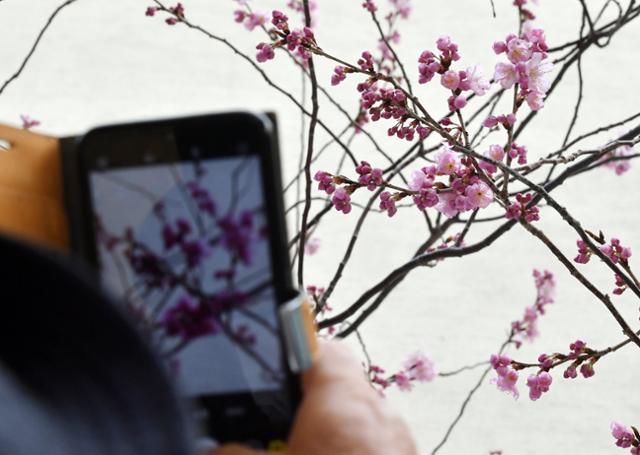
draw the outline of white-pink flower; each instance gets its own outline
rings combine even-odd
[[[480,96],[484,95],[491,85],[488,79],[483,76],[482,69],[478,65],[474,65],[474,66],[467,68],[466,72],[468,81],[471,89],[476,95]]]
[[[501,63],[496,64],[494,76],[494,80],[501,84],[502,88],[507,89],[513,86],[517,82],[518,78],[518,73],[514,64],[499,62]]]
[[[428,188],[432,186],[434,179],[432,176],[428,175],[422,170],[416,170],[411,174],[411,178],[408,183],[409,188],[413,191],[418,191],[424,188]]]
[[[492,201],[493,203],[494,196],[493,192],[487,184],[483,182],[478,182],[471,185],[466,188],[465,193],[468,202],[472,209],[481,208],[486,208]]]
[[[435,208],[440,212],[446,216],[452,218],[460,212],[456,205],[457,195],[452,192],[443,192],[438,194],[439,201]]]
[[[511,62],[515,64],[527,61],[531,56],[531,45],[528,41],[521,39],[516,38],[511,40],[507,43],[507,56]]]
[[[551,85],[551,76],[550,74],[553,69],[553,64],[549,59],[544,57],[541,53],[534,53],[530,60],[526,63],[526,73],[528,81],[528,86],[530,90],[544,94],[548,91]]]
[[[544,100],[545,96],[542,92],[532,91],[526,96],[527,103],[532,110],[535,111],[542,109],[544,106]]]
[[[456,90],[460,83],[460,78],[458,72],[451,70],[447,70],[441,77],[441,84],[445,87],[451,90]]]
[[[440,174],[450,175],[456,172],[460,165],[460,159],[457,153],[452,150],[447,144],[443,144],[439,153],[436,157],[437,168],[437,172]]]
[[[418,351],[413,354],[405,361],[404,366],[410,377],[413,379],[424,382],[430,382],[436,377],[437,371],[434,363],[432,359],[423,353]]]

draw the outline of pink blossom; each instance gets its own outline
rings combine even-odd
[[[526,74],[528,82],[528,88],[533,91],[542,94],[546,94],[550,87],[552,82],[550,73],[553,69],[553,63],[548,59],[539,53],[534,53],[530,60],[526,63]]]
[[[334,73],[331,78],[331,84],[335,86],[346,79],[345,71],[345,67],[341,66],[336,66],[334,69]]]
[[[361,57],[357,62],[360,67],[362,71],[373,71],[374,67],[374,62],[373,57],[370,52],[366,51],[362,52]]]
[[[439,203],[439,198],[437,193],[434,189],[430,188],[423,188],[417,191],[419,192],[413,196],[413,200],[419,210],[424,210],[427,208],[435,206]]]
[[[319,249],[321,245],[321,241],[318,237],[308,238],[305,244],[305,254],[310,255],[310,256],[315,254]]]
[[[629,448],[635,440],[635,436],[631,429],[617,422],[611,422],[611,429],[612,435],[616,440],[616,446],[623,448]]]
[[[287,31],[288,29],[288,18],[285,14],[278,10],[273,10],[272,13],[272,24],[278,29],[283,31]]]
[[[399,372],[394,375],[394,380],[396,384],[401,391],[410,391],[412,390],[412,386],[411,381],[409,377],[406,373],[402,372]]]
[[[460,159],[457,153],[453,151],[450,147],[444,144],[436,157],[437,169],[438,174],[450,175],[456,172],[460,165]]]
[[[333,177],[329,174],[323,171],[317,171],[313,179],[319,182],[318,189],[324,191],[328,194],[332,194],[336,189],[333,181]]]
[[[449,105],[451,111],[464,108],[466,106],[467,102],[467,101],[466,97],[462,95],[457,95],[459,96],[451,97],[449,101],[450,105],[450,107]]]
[[[250,31],[251,31],[257,27],[265,24],[268,20],[268,15],[264,13],[251,13],[247,15],[247,18],[244,24],[245,28]]]
[[[484,156],[500,163],[504,158],[505,154],[504,150],[501,146],[497,144],[492,144],[489,148],[484,154]],[[487,161],[480,161],[479,166],[491,175],[497,171],[497,166]]]
[[[428,356],[420,352],[416,352],[409,357],[404,363],[404,367],[411,379],[423,382],[430,382],[436,377],[437,373],[433,360]]]
[[[595,372],[592,363],[584,363],[580,368],[580,372],[584,378],[589,378],[593,376],[594,376]]]
[[[343,212],[344,214],[348,214],[352,209],[350,196],[348,192],[342,187],[338,187],[335,191],[332,198],[332,202],[336,210]]]
[[[154,16],[158,8],[150,6],[150,7],[147,8],[145,12],[145,15],[150,17]]]
[[[578,249],[578,255],[574,259],[574,261],[581,264],[585,264],[589,262],[592,253],[590,249],[587,245],[583,240],[577,240],[576,242]]]
[[[440,212],[446,216],[452,218],[460,212],[459,208],[456,204],[457,198],[457,194],[450,192],[443,192],[438,194],[438,202],[435,208]]]
[[[450,70],[441,75],[441,84],[446,88],[451,90],[455,90],[459,87],[460,79],[458,72]]]
[[[395,7],[397,14],[399,14],[403,19],[407,19],[408,18],[411,11],[410,0],[390,0],[391,4]]]
[[[544,101],[545,95],[540,92],[532,91],[527,94],[526,99],[527,103],[532,111],[538,111],[544,107]]]
[[[514,64],[499,62],[501,63],[496,64],[494,78],[494,80],[501,84],[502,88],[507,89],[513,86],[518,80],[518,73]]]
[[[620,242],[617,238],[612,238],[609,245],[604,245],[600,247],[600,251],[608,257],[615,264],[621,261],[626,263],[633,253],[629,247],[623,247]]]
[[[503,53],[507,51],[507,46],[505,42],[499,41],[497,41],[493,43],[492,47],[495,53],[499,54]]]
[[[496,371],[499,377],[492,379],[491,382],[496,384],[499,390],[509,393],[516,399],[520,396],[516,386],[518,379],[518,372],[511,367],[511,359],[505,355],[499,355],[493,354],[491,357],[490,362],[492,366]]]
[[[498,122],[497,118],[495,116],[491,115],[484,120],[482,125],[486,128],[492,128],[496,126],[497,126]]]
[[[527,160],[527,148],[524,146],[520,146],[514,142],[508,150],[509,157],[513,159],[518,158],[518,164],[526,164]]]
[[[258,51],[256,55],[256,59],[258,62],[263,63],[274,58],[275,54],[273,49],[271,45],[264,43],[260,43],[255,47]]]
[[[362,7],[373,13],[373,12],[377,11],[377,7],[373,1],[374,0],[366,0],[366,1],[362,3]]]
[[[507,219],[517,219],[524,218],[525,221],[530,222],[537,221],[540,219],[539,214],[539,210],[537,206],[527,207],[533,196],[529,193],[525,195],[518,193],[516,196],[516,201],[507,207],[506,216]]]
[[[535,401],[541,397],[543,393],[548,392],[552,381],[551,375],[547,372],[542,372],[537,375],[532,375],[528,377],[527,381],[527,385],[529,388],[529,396],[531,400]]]
[[[414,171],[411,175],[411,177],[408,183],[409,188],[413,191],[418,191],[423,188],[430,188],[434,181],[434,175],[429,173],[428,168],[422,168],[424,169]]]
[[[467,187],[465,194],[470,205],[472,209],[482,208],[486,208],[493,200],[493,193],[489,186],[483,182],[478,182]]]
[[[567,367],[563,373],[563,377],[566,379],[573,379],[577,378],[577,372],[575,366],[571,365],[572,366]]]
[[[385,191],[380,194],[380,206],[379,204],[380,209],[386,211],[389,217],[393,217],[397,212],[397,208],[395,203],[395,199],[393,197],[390,192]]]
[[[356,167],[356,172],[360,175],[358,181],[362,185],[366,186],[369,191],[373,191],[378,186],[382,185],[383,181],[382,177],[383,173],[382,169],[376,168],[372,168],[369,163],[365,161],[361,161],[360,165]]]
[[[488,79],[484,76],[481,68],[477,65],[467,68],[466,72],[469,83],[470,88],[476,95],[480,96],[484,95],[491,85]]]
[[[507,44],[507,56],[510,61],[515,64],[528,61],[531,56],[530,42],[522,39],[511,39]]]

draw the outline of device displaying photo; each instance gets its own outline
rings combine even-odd
[[[97,128],[82,139],[78,149],[86,194],[85,211],[93,221],[86,226],[84,250],[97,267],[104,286],[121,298],[142,332],[161,355],[181,394],[188,398],[196,424],[217,442],[238,441],[262,448],[286,438],[298,398],[297,379],[288,366],[277,308],[292,295],[279,169],[272,125],[266,117],[237,113]]]

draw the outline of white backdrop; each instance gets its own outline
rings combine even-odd
[[[280,118],[285,182],[295,173],[300,144],[300,115],[289,101],[268,87],[250,66],[221,45],[181,26],[167,27],[161,19],[143,16],[148,2],[127,0],[79,0],[56,19],[22,76],[0,96],[0,122],[19,124],[19,114],[28,114],[42,121],[39,131],[51,134],[79,133],[99,124],[235,109],[275,110]],[[416,270],[391,296],[361,331],[375,362],[392,370],[399,367],[402,358],[417,348],[430,352],[442,371],[486,359],[504,339],[510,324],[534,299],[532,268],[550,268],[558,276],[558,299],[541,322],[542,339],[516,353],[517,359],[532,360],[541,352],[565,351],[571,341],[581,337],[597,348],[612,345],[621,339],[620,329],[601,304],[576,283],[537,240],[516,227],[490,249],[463,260],[451,259],[432,269]],[[526,390],[517,402],[488,383],[478,393],[441,454],[486,454],[493,449],[502,449],[506,455],[586,453],[590,454],[623,453],[615,447],[608,428],[611,420],[640,425],[639,366],[637,349],[631,345],[618,354],[598,362],[594,378],[564,381],[558,371],[550,392],[537,402],[528,401]],[[400,54],[412,75],[416,75],[415,61],[421,50],[434,47],[436,37],[449,33],[460,45],[463,65],[480,63],[488,74],[497,60],[489,46],[517,27],[511,0],[496,0],[498,19],[491,18],[489,0],[415,0],[414,14],[405,24]],[[636,70],[640,27],[634,22],[616,36],[608,49],[591,49],[583,60],[586,93],[576,132],[581,133],[633,114],[639,107]],[[618,236],[640,256],[638,193],[639,164],[622,178],[605,169],[580,176],[554,194],[587,228],[602,229],[610,236]],[[424,224],[412,209],[391,220],[373,215],[361,234],[351,263],[330,302],[337,308],[347,304],[411,255],[424,236]],[[431,453],[480,372],[475,371],[417,386],[409,395],[392,390],[388,398],[410,422],[422,453]],[[321,47],[352,60],[363,50],[375,48],[376,31],[358,1],[321,0],[317,36]],[[6,0],[0,3],[0,56],[2,81],[15,71],[58,0]],[[534,158],[560,147],[577,92],[577,76],[574,70],[521,140]],[[252,55],[255,44],[264,40],[259,31],[248,32],[234,22],[232,0],[186,0],[186,13],[192,20],[227,38]],[[321,250],[307,261],[308,283],[326,285],[337,265],[356,217],[333,212],[317,234],[323,241]],[[538,24],[546,29],[551,45],[576,38],[579,25],[579,2],[567,0],[540,0]],[[276,80],[300,96],[300,75],[281,54],[263,67]],[[572,257],[576,235],[545,209],[540,223]],[[594,261],[583,269],[604,289],[613,288],[613,277]],[[420,87],[417,93],[438,113],[446,107],[439,89]],[[623,313],[637,325],[638,305],[629,293],[615,299]],[[332,90],[351,112],[357,106],[351,82]],[[352,145],[359,158],[383,165],[369,144],[360,138]],[[322,118],[339,129],[345,122],[332,108],[321,109]],[[283,8],[284,0],[253,0],[254,9]],[[321,82],[328,86],[332,65],[321,63],[318,70]],[[332,168],[340,149],[333,148],[319,165]],[[398,155],[405,146],[382,138],[388,152]],[[482,229],[469,233],[468,242],[481,238]],[[598,137],[587,146],[606,142],[607,137]],[[593,9],[604,1],[592,0]]]

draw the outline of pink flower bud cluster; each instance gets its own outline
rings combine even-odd
[[[493,160],[497,162],[502,162],[505,156],[505,152],[502,146],[496,144],[492,144],[489,148],[484,154],[484,156]],[[479,164],[480,168],[481,168],[490,175],[494,174],[497,170],[497,166],[491,162],[485,161],[480,161]]]
[[[255,47],[258,51],[256,55],[256,61],[263,63],[274,58],[274,54],[273,49],[284,46],[305,64],[311,56],[309,49],[316,46],[315,38],[312,30],[308,27],[304,27],[300,30],[290,30],[288,20],[290,19],[282,12],[275,9],[272,13],[272,18],[271,23],[276,27],[272,31],[274,35],[279,37],[273,44],[260,43]]]
[[[610,239],[610,244],[601,246],[600,251],[606,255],[615,265],[619,262],[626,264],[633,253],[629,247],[623,247],[620,243],[619,239],[615,238]]]
[[[640,432],[634,427],[630,428],[618,422],[611,422],[611,430],[612,436],[616,439],[615,444],[617,447],[624,448],[631,448],[630,453],[633,455],[640,455]]]
[[[513,321],[511,325],[514,341],[517,349],[521,346],[523,340],[533,341],[539,334],[537,323],[540,316],[545,314],[545,307],[550,304],[554,303],[555,287],[555,279],[553,274],[546,270],[542,272],[535,270],[533,272],[537,292],[535,304],[525,309],[525,314],[521,320]]]
[[[357,84],[357,90],[361,93],[360,102],[361,106],[370,116],[371,121],[378,121],[380,118],[396,120],[396,124],[387,131],[388,136],[396,136],[400,139],[404,139],[408,141],[413,141],[416,134],[422,139],[426,138],[430,134],[430,130],[420,125],[417,120],[408,121],[409,117],[407,107],[407,97],[403,91],[399,89],[387,88],[379,87],[374,77],[370,77],[367,81]]]
[[[407,19],[411,13],[411,9],[410,0],[389,0],[392,5],[394,10],[391,14],[399,16],[403,19]]]
[[[375,12],[377,11],[377,7],[373,0],[366,0],[362,3],[362,7],[368,11],[371,12]]]
[[[505,355],[492,354],[490,360],[490,364],[497,373],[497,377],[492,379],[491,382],[497,385],[498,389],[512,395],[516,400],[519,396],[519,392],[516,386],[519,377],[518,373],[511,365],[511,357]]]
[[[540,219],[538,206],[534,206],[527,208],[527,206],[533,198],[531,193],[523,194],[519,192],[516,196],[516,201],[508,206],[505,217],[508,219],[523,219],[528,222],[538,221]]]
[[[574,258],[574,262],[582,264],[588,263],[592,254],[592,252],[585,242],[580,239],[575,242],[578,248],[578,255]]]
[[[418,60],[419,83],[424,84],[432,80],[436,73],[441,75],[440,84],[453,93],[448,99],[448,103],[450,111],[464,108],[467,103],[467,99],[463,92],[470,91],[479,96],[483,96],[490,87],[490,81],[484,77],[481,68],[476,65],[468,68],[464,71],[457,71],[450,69],[452,62],[460,59],[457,44],[453,43],[450,37],[444,36],[437,39],[437,48],[441,52],[437,55],[428,50],[422,52]]]
[[[516,143],[512,143],[508,150],[508,156],[512,159],[517,159],[518,164],[523,165],[527,163],[527,150],[526,146],[520,146]]]
[[[265,13],[256,13],[248,11],[240,10],[236,10],[234,13],[234,18],[235,22],[239,23],[244,25],[247,30],[251,31],[258,27],[263,25],[267,23],[268,19],[268,15]]]
[[[500,124],[507,130],[511,129],[516,123],[516,117],[514,113],[510,113],[506,115],[503,114],[496,116],[491,115],[484,120],[483,126],[487,128],[493,128]]]
[[[490,359],[490,363],[496,372],[498,377],[492,379],[492,383],[496,384],[499,390],[503,391],[512,395],[516,400],[519,396],[519,392],[517,388],[517,383],[519,376],[509,356],[493,354]],[[548,392],[552,381],[551,375],[542,368],[537,374],[528,376],[526,385],[529,387],[529,396],[532,401],[538,400],[544,393]]]
[[[611,238],[610,243],[600,246],[599,250],[611,260],[615,264],[621,263],[623,267],[629,267],[628,261],[632,254],[631,248],[622,246],[619,239],[615,238]],[[582,240],[580,239],[576,241],[578,249],[578,253],[574,260],[576,263],[587,264],[592,256],[593,252],[587,244]],[[613,293],[620,296],[628,287],[620,275],[616,274],[615,277],[615,286]],[[604,243],[604,240],[599,240],[603,243]]]
[[[536,375],[530,375],[527,380],[527,385],[529,388],[529,396],[532,401],[538,400],[542,395],[544,393],[548,392],[552,382],[552,378],[550,374],[546,371],[542,371]]]
[[[525,22],[525,28],[529,22],[535,19],[535,15],[528,9],[523,7],[528,3],[528,0],[514,0],[512,4],[518,8],[522,17]],[[537,0],[530,0],[534,3],[537,4]]]
[[[367,51],[363,51],[365,52],[362,52],[361,57],[357,62],[358,65],[362,71],[369,71],[369,72],[374,70],[374,62],[373,57],[371,53]]]
[[[574,361],[570,366],[566,368],[563,374],[563,377],[569,379],[575,379],[577,376],[577,368],[580,367],[580,373],[585,379],[593,376],[595,372],[593,365],[598,358],[590,356],[595,352],[588,348],[586,344],[583,340],[577,340],[569,345],[570,352],[566,356],[567,359],[573,359]],[[591,358],[591,362],[582,363],[589,358]]]
[[[374,384],[380,386],[383,390],[394,384],[402,391],[411,391],[413,388],[413,382],[431,382],[437,375],[437,370],[434,361],[427,355],[418,351],[411,355],[403,364],[403,368],[399,371],[389,377],[385,377],[385,370],[377,365],[371,365],[368,372],[370,381]]]
[[[370,164],[366,161],[361,161],[361,164],[357,166],[355,170],[359,174],[358,183],[366,187],[370,191],[372,191],[383,183],[383,173],[382,169],[378,168],[372,168]]]
[[[519,104],[526,100],[531,110],[540,110],[544,105],[544,98],[551,85],[550,73],[553,69],[553,64],[547,54],[548,48],[545,39],[544,31],[540,29],[526,28],[520,37],[514,34],[508,35],[504,41],[494,42],[493,47],[496,54],[506,54],[508,61],[496,64],[494,78],[505,89],[511,88],[515,84],[519,84]]]
[[[176,4],[176,5],[167,9],[162,8],[154,6],[147,7],[145,14],[146,16],[151,17],[155,16],[155,12],[162,10],[167,11],[173,15],[173,16],[165,19],[166,24],[170,25],[174,25],[184,18],[184,14],[185,10],[181,2]]]

